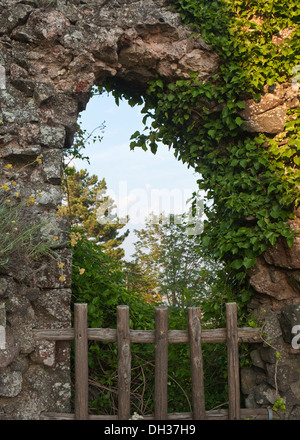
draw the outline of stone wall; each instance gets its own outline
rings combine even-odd
[[[300,328],[294,327],[300,324],[300,266],[299,262],[300,252],[300,236],[297,236],[293,245],[290,249],[283,240],[278,240],[274,247],[270,248],[259,258],[257,263],[250,273],[250,282],[257,293],[253,298],[249,306],[261,327],[265,343],[257,347],[250,355],[254,367],[242,369],[241,374],[242,390],[246,398],[245,403],[248,408],[257,408],[261,406],[267,406],[272,408],[274,402],[281,396],[286,407],[286,411],[280,411],[280,417],[286,419],[300,419],[300,348],[298,335]],[[299,230],[300,224],[299,212],[296,212],[296,218],[291,223],[291,227]]]
[[[170,9],[164,0],[102,0],[97,1],[61,0],[0,0],[0,124],[0,184],[4,184],[8,178],[7,164],[13,164],[13,176],[20,199],[34,198],[36,202],[27,208],[27,223],[40,219],[48,219],[42,231],[42,239],[49,242],[55,237],[53,244],[59,258],[65,264],[63,279],[56,260],[44,257],[33,263],[23,259],[11,261],[8,268],[0,274],[0,325],[5,325],[7,339],[6,349],[0,349],[0,419],[38,419],[43,411],[70,411],[69,346],[65,343],[36,342],[33,336],[33,328],[61,328],[70,326],[70,312],[71,254],[65,244],[67,237],[67,225],[65,220],[56,218],[56,209],[62,200],[61,183],[63,149],[71,146],[79,112],[85,108],[92,86],[112,76],[126,82],[135,93],[145,89],[148,80],[158,74],[171,81],[177,78],[187,77],[190,71],[197,71],[204,81],[218,70],[218,58],[201,39],[191,38],[191,29],[182,26],[179,15]],[[258,293],[251,306],[258,316],[265,320],[265,328],[274,345],[278,345],[282,353],[281,366],[274,362],[274,349],[259,346],[253,353],[254,369],[242,371],[243,389],[248,406],[269,405],[274,395],[274,366],[278,367],[278,387],[292,409],[292,416],[297,417],[300,404],[300,389],[297,381],[300,373],[300,358],[291,349],[288,326],[294,313],[297,317],[300,294],[300,245],[298,240],[290,250],[281,241],[260,259],[251,276],[251,283]],[[245,131],[263,131],[275,135],[281,131],[287,109],[299,105],[297,91],[287,84],[274,90],[266,89],[261,103],[247,101],[243,115]]]

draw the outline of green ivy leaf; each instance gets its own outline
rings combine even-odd
[[[238,126],[241,126],[244,122],[244,121],[241,117],[237,117],[236,116],[235,121]]]

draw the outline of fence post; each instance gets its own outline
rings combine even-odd
[[[226,324],[227,346],[228,370],[228,381],[229,403],[229,420],[236,420],[240,419],[240,389],[239,366],[238,337],[237,314],[237,303],[226,303]]]
[[[155,310],[155,394],[154,398],[155,404],[155,420],[167,420],[168,415],[167,394],[168,366],[168,311],[167,307],[156,307]]]
[[[204,385],[203,362],[201,340],[201,308],[188,307],[188,325],[189,339],[190,351],[191,373],[192,400],[193,416],[194,420],[205,420],[205,398]]]
[[[130,397],[131,375],[131,357],[130,336],[129,313],[129,306],[117,306],[117,334],[118,356],[118,420],[126,420],[130,419]]]
[[[87,312],[87,304],[74,304],[74,316],[75,360],[75,420],[88,420],[88,355]]]

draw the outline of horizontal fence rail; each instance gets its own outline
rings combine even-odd
[[[251,409],[245,408],[241,408],[241,419],[258,420],[267,420],[269,416],[268,410],[265,408]],[[205,420],[229,420],[229,413],[228,409],[217,409],[213,410],[205,411]],[[75,414],[63,413],[58,413],[50,412],[48,413],[44,413],[41,415],[41,419],[48,420],[76,420]],[[192,412],[185,413],[169,413],[167,419],[167,420],[172,421],[184,421],[195,420]],[[87,420],[120,420],[118,415],[89,415]],[[147,415],[143,416],[143,420],[147,421],[156,420],[154,414],[152,415]]]
[[[69,341],[74,340],[75,331],[71,328],[69,329],[33,329],[33,335],[35,340]],[[117,342],[117,329],[99,328],[89,328],[87,332],[88,340],[103,342]],[[221,328],[219,329],[203,329],[201,333],[201,343],[224,343],[227,341],[226,336],[226,328]],[[258,329],[249,327],[250,328],[238,328],[238,342],[253,343],[263,342]],[[155,343],[155,331],[151,330],[130,330],[130,341],[133,343]],[[168,330],[168,344],[179,343],[188,343],[189,341],[188,330]]]
[[[241,408],[241,419],[248,420],[267,420],[269,416],[268,408]],[[213,409],[205,412],[205,420],[229,420],[229,413],[228,409]],[[58,413],[50,412],[41,414],[41,419],[46,420],[76,420],[75,414],[63,413]],[[169,413],[167,420],[176,421],[195,420],[191,411],[186,413]],[[118,416],[89,414],[88,420],[120,420]],[[143,420],[147,421],[150,420],[156,420],[153,413],[152,415],[143,416]]]
[[[129,326],[129,306],[117,306],[117,329],[97,328],[87,328],[87,304],[74,304],[74,329],[37,329],[33,331],[35,340],[75,341],[75,414],[53,413],[45,413],[41,414],[41,419],[76,420],[129,420],[131,416],[130,411],[131,357],[131,343],[149,343],[155,345],[155,371],[154,414],[143,416],[143,420],[209,420],[268,419],[268,409],[254,409],[240,408],[240,388],[238,344],[242,342],[253,343],[263,342],[258,328],[238,328],[237,323],[237,303],[227,303],[226,308],[226,328],[218,329],[201,329],[201,308],[188,308],[188,330],[168,330],[168,307],[155,307],[155,331],[132,330]],[[118,351],[118,415],[88,415],[88,340],[117,343]],[[202,349],[202,343],[227,343],[228,377],[228,409],[222,409],[206,411],[205,406]],[[167,392],[168,374],[168,344],[188,343],[190,348],[191,383],[192,391],[192,412],[186,413],[168,413],[168,396]]]

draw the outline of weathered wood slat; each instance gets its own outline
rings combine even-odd
[[[35,340],[62,340],[66,341],[70,340],[74,340],[74,329],[34,329],[33,332]],[[117,329],[97,328],[93,328],[88,330],[88,339],[91,340],[106,342],[117,342]],[[201,334],[202,343],[226,343],[226,329],[222,328],[220,329],[202,329],[202,336]],[[263,342],[260,334],[260,330],[255,328],[238,328],[238,338],[239,342],[247,342],[252,343]],[[149,330],[130,330],[130,341],[133,343],[155,343],[155,331]],[[188,330],[168,330],[168,343],[188,343]]]
[[[226,303],[226,319],[227,339],[228,379],[228,386],[229,408],[229,420],[240,420],[240,389],[239,366],[238,332],[237,319],[237,303]]]
[[[168,309],[165,307],[156,307],[155,310],[155,378],[155,392],[154,396],[155,412],[155,420],[167,420],[167,393],[168,371]]]
[[[76,420],[88,420],[88,348],[87,325],[87,304],[74,304],[74,326],[75,348],[75,414]]]
[[[130,338],[129,307],[127,306],[117,306],[117,334],[118,356],[118,420],[128,420],[130,417],[130,397],[131,375],[131,357]]]
[[[205,401],[204,380],[203,367],[201,331],[201,312],[200,308],[188,308],[188,323],[189,339],[190,353],[192,398],[193,418],[195,420],[205,420]]]
[[[241,419],[243,420],[247,419],[254,420],[268,420],[268,412],[267,408],[251,409],[245,408],[241,408]],[[59,413],[48,412],[40,414],[40,418],[44,420],[75,420],[75,414]],[[205,412],[205,418],[208,420],[228,420],[228,409],[218,409],[216,410],[209,410]],[[167,419],[171,421],[193,420],[193,416],[191,412],[187,413],[169,413]],[[118,415],[89,415],[89,420],[118,420]],[[155,420],[153,413],[152,415],[143,416],[143,420]]]

